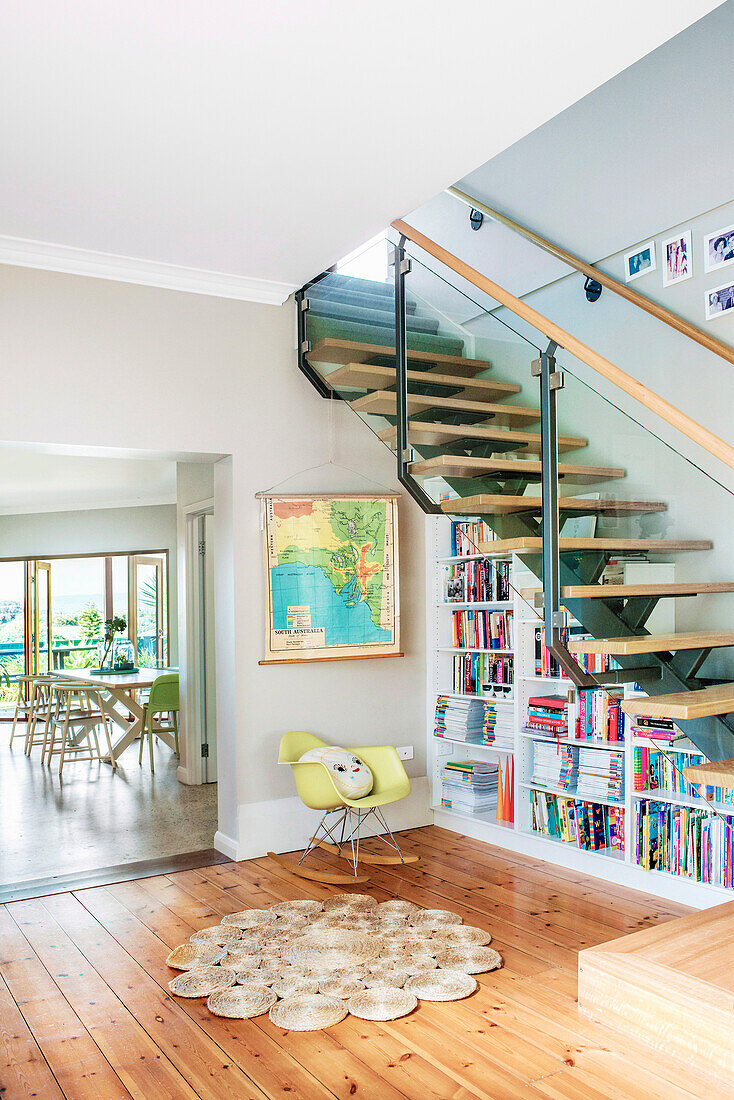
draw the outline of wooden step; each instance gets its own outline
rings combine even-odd
[[[410,473],[414,475],[440,476],[451,478],[495,477],[500,480],[515,478],[539,480],[541,475],[541,462],[536,460],[487,458],[470,456],[442,455],[411,463]],[[574,465],[558,463],[559,478],[567,478],[575,483],[595,483],[624,477],[626,473],[624,469]]]
[[[579,1004],[582,1014],[628,1035],[633,1041],[646,1043],[669,1059],[672,1067],[679,1067],[679,1081],[699,1097],[731,1097],[734,1068],[733,1010],[734,1006],[734,902],[728,902],[582,950],[579,954]],[[695,1084],[701,1074],[713,1074],[721,1080],[721,1087]],[[646,1096],[644,1085],[632,1090],[630,1095]],[[583,1085],[576,1095],[584,1095]]]
[[[434,409],[473,414],[479,414],[491,421],[491,426],[509,426],[515,424],[532,424],[540,419],[540,410],[516,405],[506,405],[454,397],[434,397],[408,393],[407,398],[408,413],[412,416],[422,412]],[[377,390],[351,402],[351,406],[357,413],[387,416],[397,416],[397,396],[393,391]]]
[[[634,552],[660,553],[710,550],[714,544],[708,540],[635,539],[607,537],[593,538],[566,538],[560,537],[559,546],[561,552]],[[493,555],[511,553],[542,553],[542,537],[523,536],[516,538],[497,540],[479,544],[479,552]]]
[[[438,387],[462,388],[455,396],[462,399],[494,401],[519,393],[522,388],[518,385],[477,378],[468,379],[460,375],[442,372],[407,369],[407,384],[420,383]],[[376,390],[395,385],[396,375],[395,366],[350,362],[336,368],[324,377],[324,381],[333,389],[339,392],[352,389],[359,390]]]
[[[515,514],[523,512],[540,513],[542,501],[540,496],[530,496],[478,494],[473,496],[441,501],[441,508],[445,513],[455,515],[479,515],[484,513],[492,515]],[[590,499],[578,497],[559,498],[559,511],[578,512],[593,514],[618,515],[633,513],[645,514],[666,511],[667,505],[662,502],[630,501],[618,499]]]
[[[679,650],[718,648],[734,646],[734,632],[695,632],[673,633],[665,635],[648,635],[586,640],[569,640],[568,649],[574,653],[624,655],[670,652],[675,652]]]
[[[517,453],[541,453],[541,437],[539,433],[519,431],[510,429],[504,430],[483,424],[473,425],[455,425],[431,423],[411,420],[408,425],[409,441],[417,447],[423,445],[438,446],[448,441],[464,439],[473,439],[516,444]],[[580,437],[558,436],[558,451],[562,452],[583,448],[589,441]],[[380,439],[387,443],[393,443],[397,436],[397,426],[390,426],[377,433]]]
[[[723,760],[700,764],[684,766],[682,770],[684,776],[689,782],[698,783],[729,789],[734,788],[734,758],[728,758]]]
[[[646,698],[635,698],[622,703],[622,709],[625,713],[657,718],[661,717],[676,720],[692,719],[727,714],[734,711],[734,683],[729,683],[699,690],[662,695]]]
[[[603,584],[568,586],[561,588],[561,597],[565,599],[603,599],[608,600],[641,597],[645,598],[692,597],[700,595],[730,593],[734,593],[734,582],[707,582],[695,581],[691,582],[625,584]],[[542,592],[541,588],[522,589],[523,598],[532,600],[535,593]]]
[[[315,343],[307,355],[309,362],[348,363],[368,362],[375,357],[395,357],[395,346],[359,342],[327,337]],[[490,362],[442,353],[416,350],[409,348],[407,354],[409,361],[450,367],[453,374],[469,377],[491,368]]]

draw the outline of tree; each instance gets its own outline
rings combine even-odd
[[[82,641],[86,642],[93,641],[101,636],[103,619],[100,613],[93,601],[90,601],[83,610],[79,617],[79,624],[81,628],[81,635]]]

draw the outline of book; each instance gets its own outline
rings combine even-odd
[[[584,850],[623,853],[625,845],[624,807],[609,806],[541,791],[530,791],[530,804],[532,829],[542,834],[554,837],[565,843],[571,843]]]
[[[509,649],[513,647],[513,611],[464,610],[452,612],[452,645],[456,648],[499,649]]]
[[[639,800],[634,808],[634,859],[642,868],[663,871],[699,882],[727,888],[734,886],[734,816],[717,814],[704,808],[699,809],[667,804],[654,800]]]
[[[494,560],[487,558],[477,558],[469,561],[447,564],[444,569],[443,596],[445,602],[473,603],[477,602],[496,603],[506,602],[512,599],[511,577],[512,565],[511,560]]]

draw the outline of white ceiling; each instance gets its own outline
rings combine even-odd
[[[163,460],[133,460],[117,458],[85,457],[44,453],[33,449],[0,446],[0,515],[23,514],[99,508],[121,508],[176,503],[176,462]]]
[[[581,0],[527,0],[522,4],[483,0],[374,0],[369,4],[323,0],[3,0],[0,17],[0,261],[262,301],[280,302],[293,288],[481,164],[718,5],[710,0],[618,0],[610,5]]]

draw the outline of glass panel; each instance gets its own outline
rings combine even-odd
[[[112,581],[112,609],[113,617],[123,617],[127,622],[129,614],[128,595],[129,573],[129,557],[121,555],[111,557]],[[129,637],[129,622],[128,628],[120,637]]]
[[[0,707],[6,707],[16,702],[18,689],[17,678],[25,673],[25,625],[24,602],[24,562],[0,562],[0,665],[7,675],[7,680],[0,681]]]
[[[136,635],[135,641],[138,667],[165,667],[168,657],[167,618],[167,596],[165,580],[165,554],[135,557]]]
[[[97,648],[103,637],[105,609],[104,557],[57,559],[51,563],[53,595],[52,643],[53,647],[53,664],[55,668],[76,668],[93,667],[97,665]]]
[[[386,238],[377,238],[347,258],[336,271],[326,273],[304,291],[309,306],[304,315],[305,336],[310,346],[306,359],[335,393],[350,403],[353,410],[375,431],[380,432],[388,423],[379,411],[394,405],[395,371],[395,319],[393,269],[388,266],[390,243]],[[408,316],[408,343],[412,346],[426,341],[424,320]]]
[[[476,293],[471,284],[453,285],[457,277],[432,260],[430,267],[411,245],[406,246],[412,267],[406,277],[406,298],[421,316],[434,319],[436,338],[449,345],[438,359],[410,366],[408,377],[408,440],[412,453],[411,471],[430,498],[439,503],[460,497],[475,498],[483,494],[482,514],[497,535],[508,534],[514,525],[505,515],[506,505],[496,506],[497,496],[538,492],[539,470],[534,467],[540,452],[539,410],[536,384],[531,377],[531,362],[537,358],[539,345],[493,315],[494,302]],[[397,433],[394,427],[382,436],[394,442]]]

